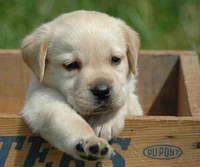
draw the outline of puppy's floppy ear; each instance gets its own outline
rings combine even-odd
[[[45,61],[49,45],[50,40],[50,36],[48,36],[49,27],[46,25],[42,25],[42,26],[36,29],[33,33],[29,35],[23,40],[21,49],[23,58],[24,60],[31,69],[35,74],[39,82],[41,82],[43,78],[45,69]]]
[[[137,74],[137,63],[138,55],[140,47],[140,39],[137,33],[133,30],[127,25],[124,23],[123,22],[123,26],[122,26],[124,31],[126,40],[127,48],[127,54],[129,66],[130,71],[135,75]]]

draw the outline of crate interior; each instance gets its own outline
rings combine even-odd
[[[138,66],[139,70],[138,82],[137,87],[137,93],[139,96],[139,98],[146,115],[151,115],[174,116],[178,115],[178,105],[179,83],[179,75],[180,65],[179,56],[171,55],[157,55],[151,54],[153,55],[147,55],[143,54],[139,56]]]
[[[138,65],[139,71],[138,81],[137,86],[137,93],[139,96],[139,98],[146,115],[171,116],[181,116],[181,114],[178,114],[180,99],[179,101],[180,91],[181,91],[179,82],[181,84],[180,69],[179,56],[171,54],[164,54],[158,55],[141,53],[139,57]],[[32,72],[28,68],[23,61],[19,51],[1,51],[0,54],[0,113],[13,114],[19,113],[22,107],[26,92],[27,88],[29,82],[32,77]],[[186,113],[185,115],[190,115],[190,113]],[[184,101],[184,99],[180,100]]]

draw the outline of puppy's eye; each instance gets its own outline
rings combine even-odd
[[[69,71],[76,70],[80,69],[80,63],[76,61],[74,62],[73,62],[69,64],[65,65],[67,64],[62,65],[66,68],[64,69],[67,69]]]
[[[112,61],[111,59],[113,65],[116,65],[120,64],[121,60],[121,58],[117,57],[112,57]]]

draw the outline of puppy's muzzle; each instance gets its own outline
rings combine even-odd
[[[98,101],[106,101],[108,100],[110,96],[111,88],[107,83],[102,83],[95,85],[91,90],[91,91],[95,97]]]

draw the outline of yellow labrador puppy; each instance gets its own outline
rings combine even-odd
[[[78,159],[99,160],[113,156],[114,152],[112,148],[107,142],[120,134],[124,127],[125,119],[130,116],[143,114],[137,97],[134,93],[137,69],[136,68],[140,41],[136,32],[134,31],[121,20],[109,16],[100,12],[84,11],[75,11],[75,12],[64,14],[50,22],[42,25],[24,39],[22,45],[21,49],[24,60],[35,74],[36,78],[30,83],[25,103],[22,112],[23,117],[35,133],[36,131],[45,139],[60,150],[69,154]]]

